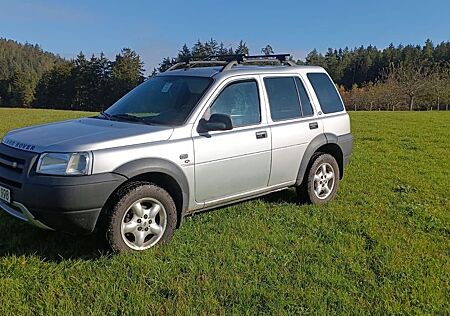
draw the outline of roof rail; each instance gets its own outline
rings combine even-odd
[[[227,63],[228,62],[224,61],[204,60],[202,61],[193,61],[179,62],[175,64],[166,70],[166,71],[170,71],[178,69],[188,69],[196,65],[226,65]]]
[[[232,55],[217,55],[202,57],[194,57],[184,58],[177,63],[170,67],[167,71],[170,71],[178,69],[188,69],[197,65],[223,65],[221,72],[230,70],[235,66],[240,64],[249,63],[262,63],[267,62],[269,63],[278,62],[281,64],[289,66],[296,66],[295,62],[289,60],[290,54],[255,55],[239,54]]]

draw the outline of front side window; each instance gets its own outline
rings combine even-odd
[[[234,127],[250,125],[260,123],[261,119],[260,108],[260,102],[257,83],[255,80],[246,80],[232,83],[225,87],[211,106],[208,114],[225,114],[230,116]]]
[[[344,107],[336,88],[333,83],[328,76],[324,73],[308,73],[307,76],[316,94],[321,106],[323,113],[331,113],[343,111]]]
[[[123,119],[151,124],[170,125],[182,125],[212,82],[212,78],[206,77],[172,76],[157,76],[146,81],[131,91],[106,110],[107,115],[115,119]]]

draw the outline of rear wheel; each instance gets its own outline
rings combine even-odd
[[[329,154],[319,153],[312,158],[308,169],[302,184],[297,189],[297,193],[300,201],[315,204],[322,204],[326,203],[334,198],[337,192],[340,177],[338,165],[334,157]]]
[[[109,245],[113,251],[117,252],[136,251],[140,251],[148,249],[158,244],[164,243],[170,240],[173,235],[176,224],[177,217],[176,207],[172,197],[162,188],[147,182],[136,182],[119,191],[114,202],[112,204],[107,218],[106,233],[106,237]]]

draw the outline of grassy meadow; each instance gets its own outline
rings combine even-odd
[[[355,112],[350,114],[355,141],[352,161],[346,172],[336,199],[325,206],[296,205],[294,190],[288,190],[232,206],[198,214],[187,219],[170,244],[141,253],[114,256],[98,251],[102,239],[96,235],[77,237],[41,230],[21,222],[6,214],[0,213],[0,315],[68,315],[177,314],[181,315],[236,314],[242,315],[337,314],[450,314],[450,112]],[[10,129],[34,124],[84,116],[89,113],[43,110],[0,109],[0,137]]]

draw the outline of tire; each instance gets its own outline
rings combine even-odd
[[[158,186],[149,182],[135,182],[120,189],[107,207],[105,219],[106,240],[111,250],[117,253],[128,252],[134,252],[146,250],[156,245],[164,244],[170,240],[173,236],[177,221],[177,213],[175,204],[173,199],[165,190]]]
[[[332,200],[336,195],[339,186],[340,172],[338,164],[336,160],[332,155],[324,153],[317,153],[312,157],[304,179],[301,185],[296,188],[298,198],[300,203],[324,204]]]

